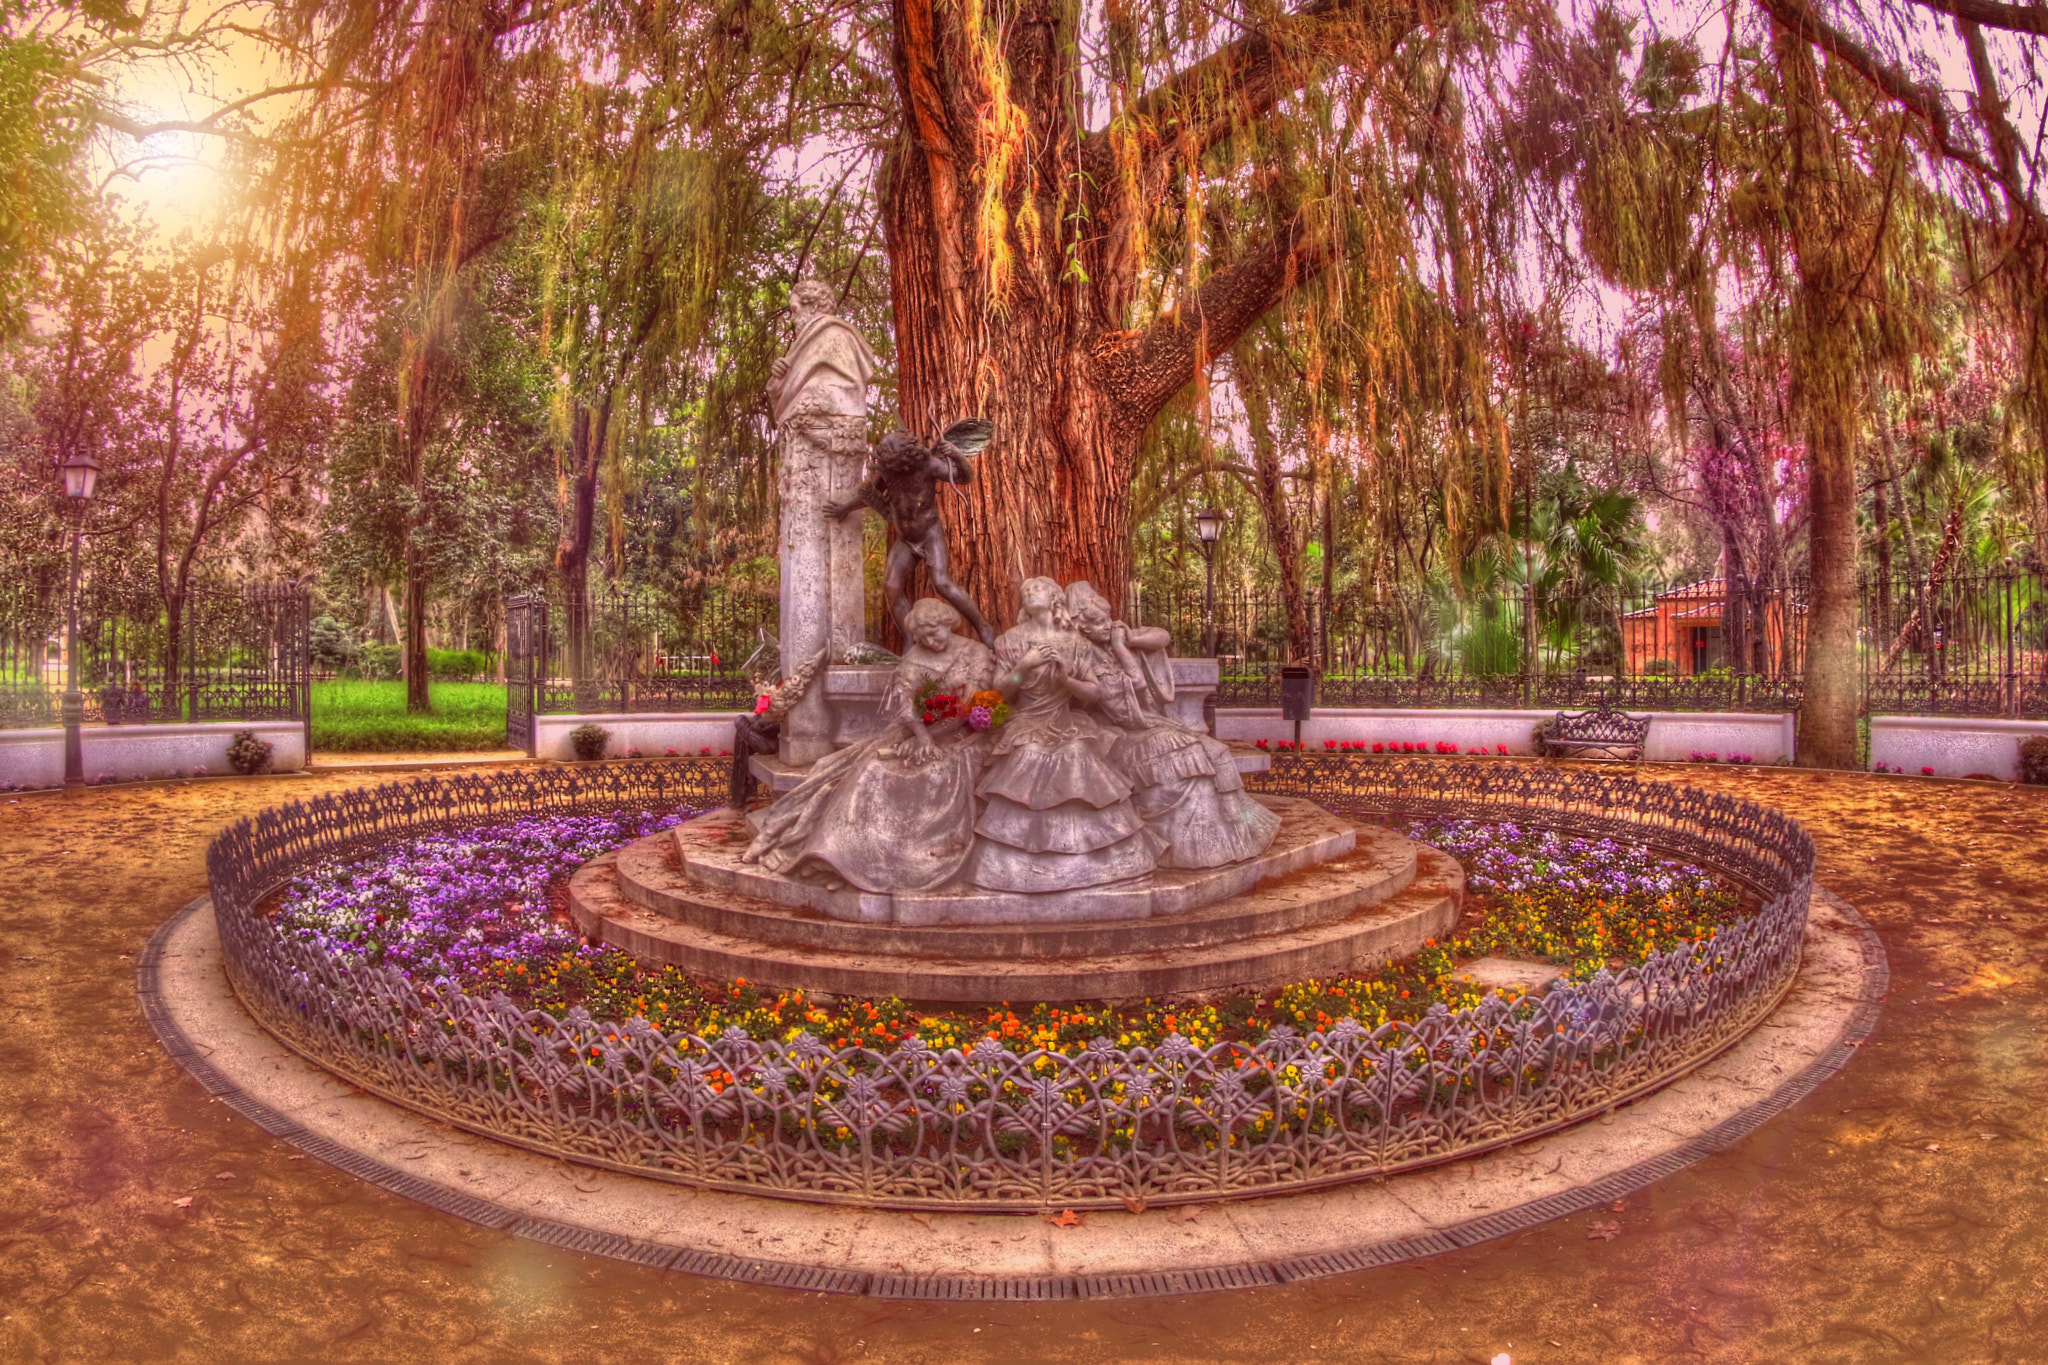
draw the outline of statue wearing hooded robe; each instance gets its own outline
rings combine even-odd
[[[792,289],[789,312],[795,327],[789,350],[773,362],[767,396],[776,426],[781,519],[779,557],[781,575],[780,636],[785,675],[824,649],[835,659],[862,642],[866,632],[860,527],[824,518],[823,508],[853,496],[867,451],[866,391],[877,365],[871,349],[847,321],[833,314],[834,293],[818,281],[805,279]],[[821,687],[795,705],[782,728],[781,749],[784,760],[802,767],[832,751],[832,721]]]

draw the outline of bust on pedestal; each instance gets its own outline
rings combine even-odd
[[[802,280],[792,289],[789,309],[796,328],[789,350],[773,362],[768,394],[778,433],[780,516],[780,638],[782,667],[785,675],[823,650],[834,656],[865,638],[861,527],[824,516],[824,508],[853,496],[867,451],[866,387],[877,365],[872,351],[851,325],[831,312],[836,300],[830,288],[815,280]],[[812,688],[791,710],[781,729],[780,756],[785,763],[806,767],[834,750],[834,721],[823,688]]]

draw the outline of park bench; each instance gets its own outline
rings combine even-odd
[[[1578,713],[1559,712],[1547,726],[1542,737],[1542,752],[1548,756],[1568,758],[1598,758],[1634,761],[1641,758],[1650,725],[1648,716],[1639,718],[1604,706]]]

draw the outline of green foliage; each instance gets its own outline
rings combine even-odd
[[[478,649],[466,650],[428,649],[429,676],[454,680],[468,680],[486,678],[496,670],[496,657],[491,651]]]
[[[574,751],[578,758],[587,761],[594,761],[604,758],[610,737],[609,730],[594,723],[587,723],[572,730],[569,737]]]
[[[332,616],[324,614],[312,619],[309,628],[311,660],[316,669],[338,671],[355,667],[360,660],[362,648],[354,633]]]
[[[1524,644],[1516,626],[1502,614],[1485,617],[1466,626],[1458,646],[1464,671],[1471,675],[1485,676],[1512,675],[1521,671]]]
[[[437,683],[430,688],[434,711],[422,714],[407,713],[403,683],[346,680],[312,684],[312,741],[315,751],[343,752],[470,751],[500,749],[505,745],[505,689],[499,684]]]
[[[45,278],[44,259],[56,239],[78,227],[85,214],[84,154],[89,130],[78,97],[66,75],[66,54],[40,37],[16,37],[0,30],[0,339],[24,328],[31,300]],[[0,7],[0,21],[14,18],[7,7]]]
[[[357,677],[363,680],[377,682],[395,680],[401,676],[402,647],[396,644],[383,644],[371,643],[361,647],[355,671]]]
[[[257,739],[253,731],[241,730],[234,735],[227,751],[229,763],[235,772],[242,775],[252,775],[261,771],[269,764],[274,746],[269,742]]]
[[[2022,782],[2033,784],[2048,784],[2048,735],[2036,735],[2028,738],[2019,744],[2019,775]]]

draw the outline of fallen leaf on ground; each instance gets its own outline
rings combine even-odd
[[[1589,1225],[1588,1240],[1611,1240],[1619,1235],[1622,1229],[1618,1222],[1606,1221],[1595,1221]]]
[[[1085,1221],[1084,1217],[1070,1209],[1061,1211],[1049,1220],[1056,1227],[1073,1227],[1082,1225]]]

